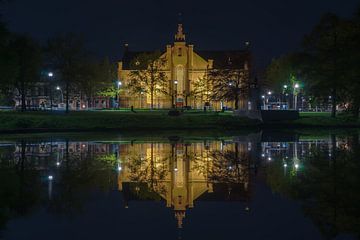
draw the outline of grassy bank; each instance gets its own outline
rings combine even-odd
[[[102,111],[100,112],[72,112],[68,114],[57,112],[28,112],[24,113],[12,112],[0,112],[0,131],[25,130],[35,129],[62,130],[109,130],[113,129],[126,130],[152,130],[156,129],[160,130],[213,129],[235,129],[243,127],[256,127],[260,123],[246,118],[240,118],[228,113],[213,113],[193,112],[185,113],[177,117],[168,116],[166,111],[144,111],[135,113],[127,111]]]
[[[203,129],[215,131],[232,130],[264,127],[271,128],[296,128],[335,127],[339,128],[346,127],[360,127],[360,121],[356,121],[346,116],[339,116],[333,120],[328,113],[301,113],[301,118],[294,121],[278,122],[263,124],[258,121],[233,116],[232,113],[209,113],[191,111],[183,114],[177,117],[168,116],[166,111],[139,111],[135,113],[128,111],[107,111],[85,112],[72,112],[68,114],[61,112],[29,112],[23,113],[7,111],[2,111],[0,114],[0,132],[25,131],[82,131],[105,130],[126,130],[130,131],[153,130],[201,130]]]

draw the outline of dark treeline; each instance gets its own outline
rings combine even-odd
[[[284,85],[291,86],[296,82],[301,83],[303,91],[310,97],[312,102],[323,102],[331,100],[332,117],[335,117],[339,106],[347,111],[355,118],[359,118],[360,100],[360,7],[353,17],[349,18],[343,18],[331,13],[324,14],[318,24],[304,37],[300,51],[287,54],[273,60],[267,69],[266,78],[266,85],[281,91]]]
[[[14,97],[21,99],[21,110],[26,111],[27,106],[26,101],[26,97],[41,79],[45,80],[49,95],[53,94],[57,87],[62,90],[63,96],[67,112],[69,109],[69,100],[72,94],[78,94],[81,92],[83,98],[85,95],[90,107],[95,97],[102,91],[111,95],[116,75],[115,66],[109,62],[108,58],[100,59],[94,56],[86,47],[85,41],[81,36],[69,33],[58,36],[48,40],[45,44],[40,44],[29,36],[10,32],[6,27],[4,23],[0,21],[0,105],[15,106]]]

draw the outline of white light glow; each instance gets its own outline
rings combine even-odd
[[[51,175],[49,175],[48,178],[49,180],[53,180],[53,176]]]

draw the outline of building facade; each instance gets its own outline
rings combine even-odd
[[[234,102],[219,102],[206,100],[205,98],[193,95],[194,90],[196,83],[199,79],[206,78],[210,70],[217,69],[236,69],[244,72],[244,76],[250,75],[250,69],[251,55],[247,45],[244,50],[220,51],[199,51],[194,49],[194,45],[186,43],[186,36],[183,30],[183,25],[179,23],[174,43],[166,46],[166,50],[162,53],[161,58],[165,59],[164,71],[168,82],[169,89],[170,94],[158,94],[154,96],[154,108],[169,108],[173,105],[180,107],[188,106],[194,109],[202,109],[205,105],[217,110],[226,107],[233,108]],[[130,107],[143,108],[150,107],[151,102],[151,98],[148,94],[141,92],[135,94],[129,91],[126,87],[130,80],[130,73],[135,70],[131,66],[136,57],[145,52],[140,52],[130,51],[126,44],[122,60],[118,64],[118,78],[123,82],[125,87],[120,100],[121,107]],[[247,109],[247,97],[240,97],[240,106]],[[243,81],[250,81],[248,77]],[[209,92],[211,88],[209,85]]]

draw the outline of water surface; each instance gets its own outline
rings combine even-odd
[[[2,239],[122,239],[275,239],[356,239],[360,233],[360,159],[359,136],[357,132],[323,132],[316,134],[306,132],[288,133],[275,131],[231,134],[150,134],[62,134],[3,136],[0,142],[0,226]]]

